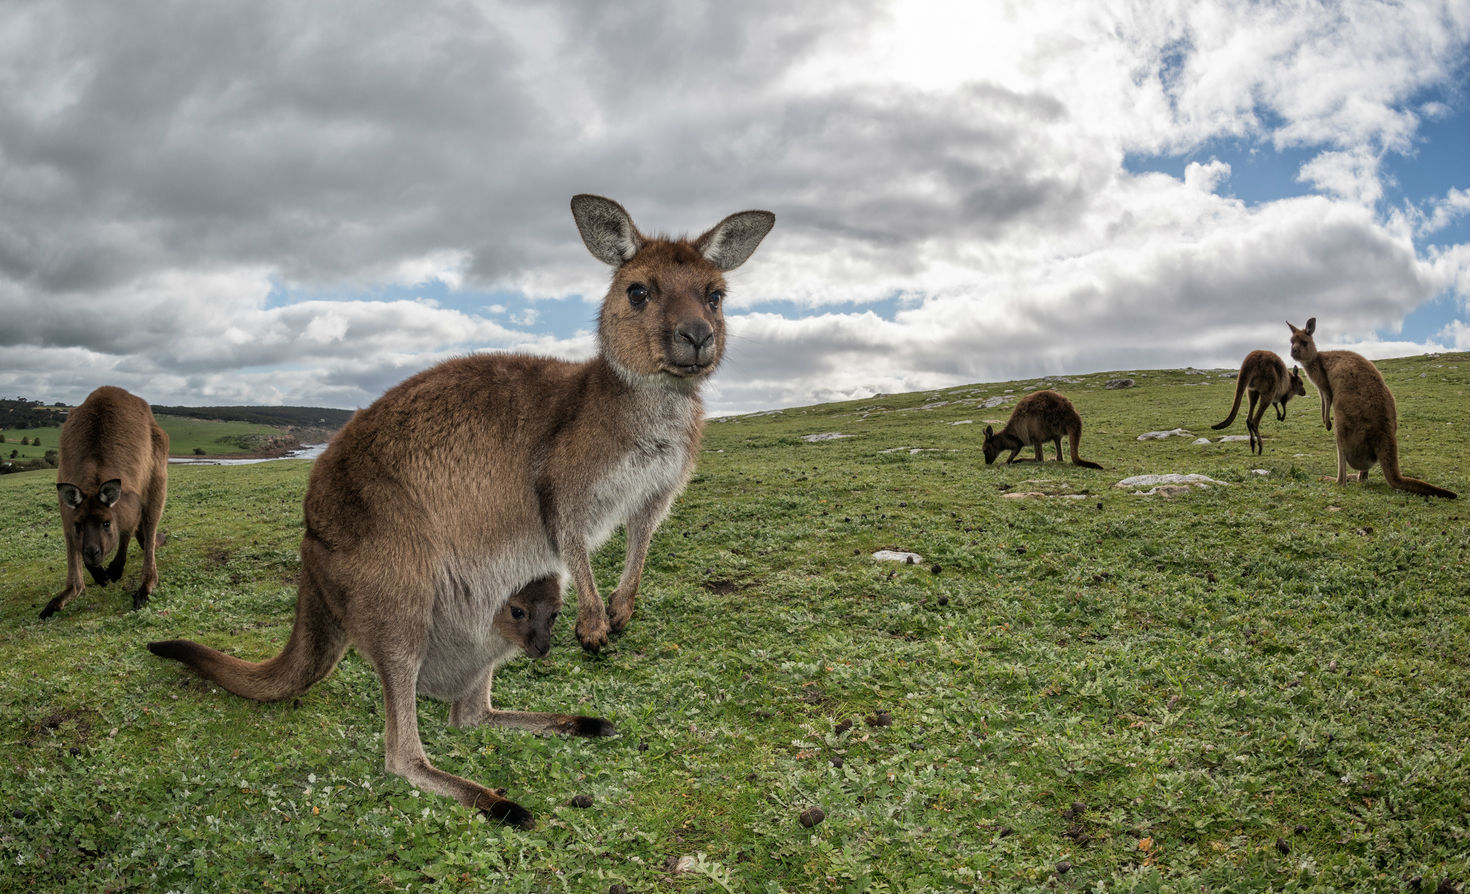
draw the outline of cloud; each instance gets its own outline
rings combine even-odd
[[[1424,122],[1461,110],[1470,14],[1462,3],[1265,5],[1224,0],[1165,8],[1152,3],[977,4],[949,9],[877,0],[819,8],[760,0],[751,4],[422,2],[123,6],[59,0],[20,6],[0,22],[0,390],[75,401],[104,380],[130,384],[158,403],[275,402],[361,406],[403,376],[445,357],[482,349],[587,356],[591,337],[554,338],[546,299],[601,296],[609,272],[580,245],[566,202],[576,191],[617,197],[647,231],[697,234],[736,209],[769,207],[779,222],[752,262],[731,275],[732,354],[710,402],[753,407],[1052,370],[1237,361],[1248,348],[1278,343],[1282,308],[1300,308],[1356,338],[1396,329],[1411,310],[1450,290],[1466,296],[1463,181],[1438,187],[1442,201],[1413,206],[1399,200],[1392,181]],[[1306,159],[1285,192],[1250,204],[1220,193],[1251,175],[1230,148]],[[1176,157],[1182,176],[1128,173],[1123,159],[1140,153]]]

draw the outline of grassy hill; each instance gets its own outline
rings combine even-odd
[[[576,648],[569,606],[550,657],[507,664],[495,681],[498,706],[601,714],[620,726],[617,739],[588,741],[447,726],[447,705],[420,701],[424,745],[439,766],[505,788],[539,818],[533,832],[504,830],[382,771],[382,711],[375,674],[354,651],[327,680],[293,703],[257,705],[224,693],[144,651],[145,641],[186,635],[254,659],[275,655],[291,625],[306,462],[172,469],[159,588],[147,610],[126,612],[137,566],[117,586],[89,589],[50,623],[35,615],[61,586],[65,564],[50,477],[36,472],[0,478],[0,735],[9,757],[0,768],[0,889],[247,889],[676,891],[1161,890],[1450,890],[1470,877],[1470,354],[1387,360],[1380,365],[1398,398],[1404,471],[1462,494],[1452,502],[1388,491],[1376,469],[1367,486],[1337,487],[1332,436],[1321,428],[1315,389],[1263,423],[1267,453],[1252,458],[1244,442],[1193,444],[1190,436],[1140,442],[1140,433],[1178,428],[1218,439],[1211,425],[1225,417],[1235,382],[1218,371],[1127,371],[966,387],[734,418],[710,424],[698,473],[653,542],[637,616],[610,650],[594,658]],[[1004,421],[1015,398],[1046,384],[1070,395],[1086,422],[1081,452],[1104,472],[1051,463],[985,467],[979,448],[984,423]],[[1220,483],[1168,497],[1114,486],[1129,475],[1200,473]],[[610,590],[623,554],[616,538],[596,558],[599,580]],[[921,554],[914,565],[874,560],[881,548]],[[798,817],[815,805],[826,819],[808,828]],[[1104,382],[1127,375],[1136,387],[1110,392]]]
[[[341,411],[330,411],[334,416],[313,418],[332,425],[328,428],[289,424],[267,412],[259,417],[262,421],[252,421],[242,418],[217,418],[207,415],[173,415],[162,411],[166,408],[154,408],[156,421],[170,437],[170,453],[174,456],[203,456],[218,457],[272,455],[299,443],[323,443],[343,422],[340,418]],[[0,444],[0,462],[13,462],[23,468],[29,463],[43,459],[48,451],[58,450],[61,428],[59,424],[54,426],[7,430],[3,432],[4,442]],[[252,408],[199,408],[204,411],[219,410],[227,411]]]

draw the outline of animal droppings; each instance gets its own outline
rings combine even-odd
[[[825,813],[820,807],[814,806],[802,812],[799,816],[799,822],[803,827],[810,828],[815,826],[823,821],[826,817]]]
[[[570,802],[570,806],[580,809],[590,808],[594,802],[592,795],[580,794],[573,797]]]

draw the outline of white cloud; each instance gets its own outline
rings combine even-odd
[[[1297,180],[1313,185],[1321,191],[1348,201],[1371,206],[1383,196],[1378,157],[1365,149],[1359,148],[1351,151],[1333,151],[1321,153],[1302,167]]]
[[[1282,344],[1282,314],[1312,315],[1350,339],[1396,331],[1411,310],[1450,290],[1467,301],[1466,189],[1446,181],[1439,202],[1408,204],[1392,183],[1423,123],[1461,107],[1470,11],[1462,2],[1267,4],[1240,2],[858,3],[812,8],[765,0],[728,7],[635,0],[617,4],[289,3],[127,8],[59,0],[0,17],[0,332],[0,389],[70,400],[113,378],[162,403],[259,402],[362,404],[404,375],[448,355],[489,348],[586,357],[591,336],[557,339],[545,331],[556,313],[537,299],[602,296],[609,272],[580,245],[566,202],[586,190],[617,197],[649,231],[698,233],[735,209],[770,207],[779,223],[750,263],[731,274],[732,353],[710,400],[750,407],[1056,371],[1236,362],[1247,349]],[[1250,168],[1225,148],[1306,155],[1296,194],[1241,201]],[[1182,175],[1128,173],[1124,158],[1155,153],[1177,157]],[[465,293],[494,293],[494,305],[469,311],[448,306]]]

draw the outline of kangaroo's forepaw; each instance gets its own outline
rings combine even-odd
[[[150,592],[144,589],[140,589],[133,594],[133,602],[132,609],[136,611],[147,605],[150,599]]]
[[[615,594],[608,605],[608,619],[609,629],[612,634],[620,634],[634,613],[634,602],[632,598],[620,598]]]
[[[595,654],[607,645],[610,628],[606,619],[600,617],[595,623],[579,620],[575,631],[579,642],[586,651]]]

